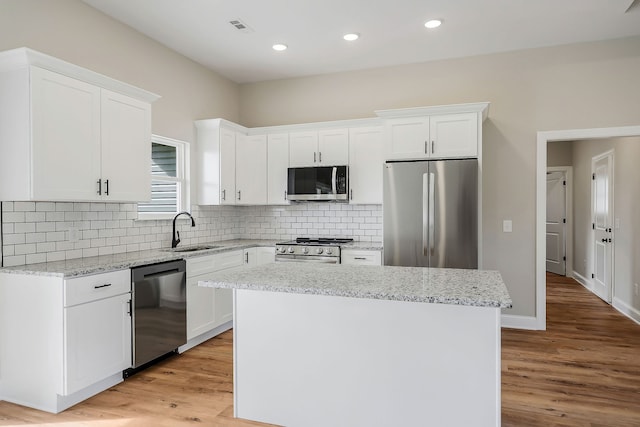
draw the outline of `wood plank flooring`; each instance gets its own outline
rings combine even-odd
[[[560,276],[548,275],[548,330],[542,332],[504,329],[502,335],[502,426],[525,427],[531,426],[560,427],[640,427],[640,326],[623,316],[573,281]],[[228,427],[265,426],[263,424],[234,419],[232,403],[232,332],[229,331],[181,355],[169,359],[130,378],[126,381],[58,415],[54,415],[0,401],[0,426],[45,425],[52,427],[177,427],[194,425]]]
[[[547,331],[526,331],[502,329],[502,426],[613,427],[640,427],[640,326],[624,316],[570,278],[547,273]]]

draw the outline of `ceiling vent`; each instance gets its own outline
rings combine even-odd
[[[233,26],[239,31],[246,33],[250,33],[253,32],[253,29],[239,19],[234,19],[229,21],[229,23]]]

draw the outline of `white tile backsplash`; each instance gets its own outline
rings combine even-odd
[[[15,202],[2,202],[3,222],[2,226],[3,236],[0,255],[4,266],[22,265],[27,263],[46,262],[169,247],[171,242],[172,220],[137,220],[136,204],[128,203]],[[347,237],[362,241],[382,241],[382,205],[353,205],[332,203],[300,203],[286,206],[193,206],[191,211],[196,223],[196,227],[190,227],[190,220],[185,216],[179,218],[176,224],[180,233],[181,245],[191,245],[239,238],[256,239],[286,240],[298,237]],[[73,227],[78,240],[71,241],[69,232]]]

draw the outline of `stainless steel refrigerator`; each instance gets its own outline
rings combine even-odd
[[[478,170],[477,159],[388,162],[384,165],[383,210],[383,227],[384,265],[399,266],[464,268],[477,268],[478,250]]]

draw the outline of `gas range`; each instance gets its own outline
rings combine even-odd
[[[276,244],[276,261],[297,261],[301,262],[340,263],[341,249],[339,245],[352,242],[354,239],[346,238],[297,238],[295,240]]]

